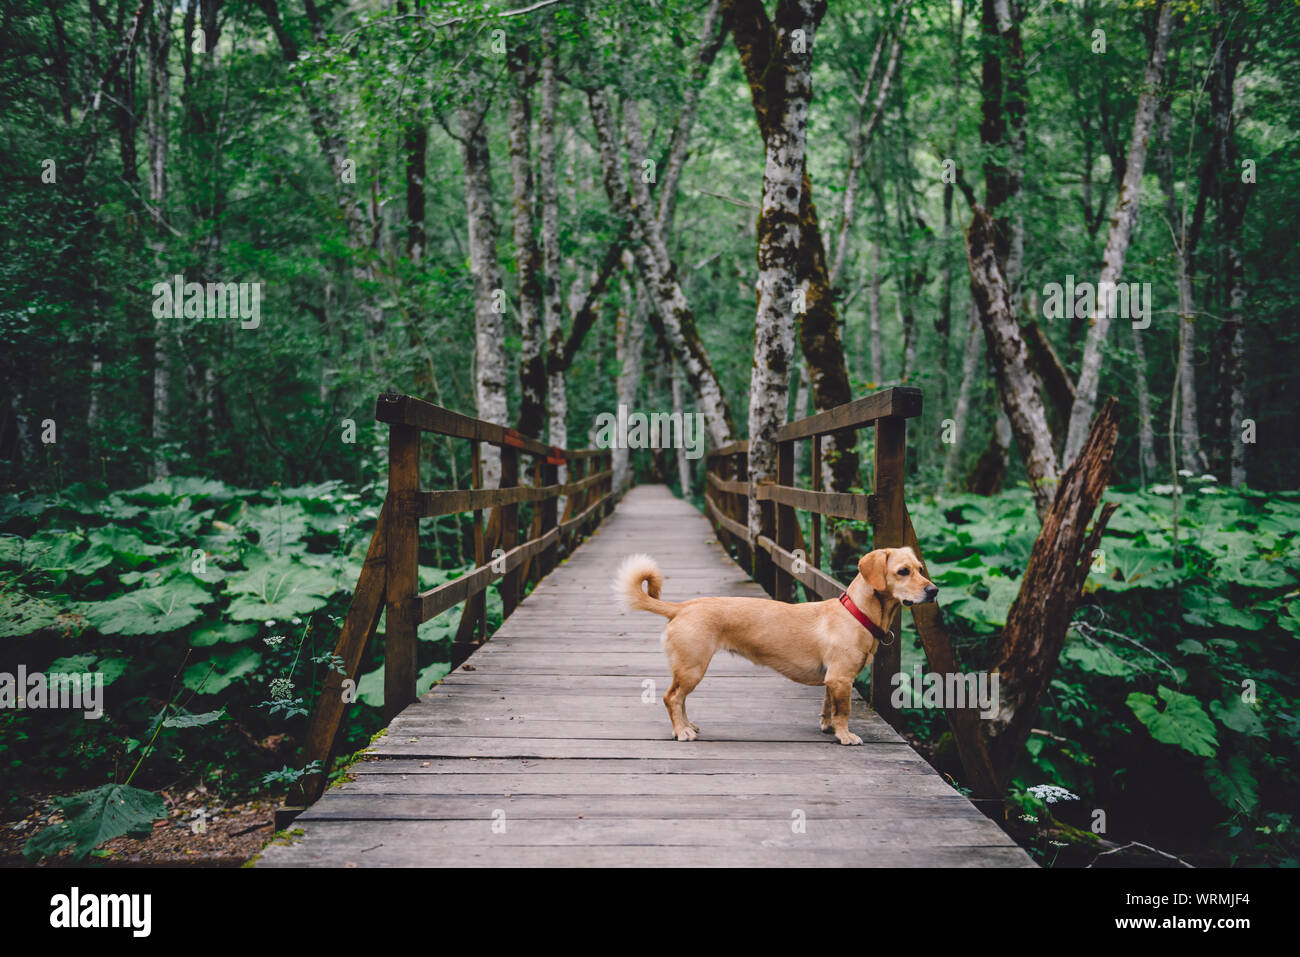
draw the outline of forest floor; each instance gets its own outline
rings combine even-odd
[[[39,830],[64,819],[53,802],[54,794],[29,795],[25,803],[26,813],[21,817],[0,822],[0,867],[94,866],[96,862],[109,865],[239,867],[260,851],[273,834],[273,811],[279,801],[263,796],[245,802],[227,801],[204,789],[160,793],[168,807],[168,818],[154,822],[153,834],[142,839],[125,836],[107,842],[83,862],[74,860],[70,849],[36,866],[22,855],[22,846]],[[204,813],[202,826],[198,825],[200,809]]]

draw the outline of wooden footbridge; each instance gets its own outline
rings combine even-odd
[[[739,521],[747,496],[743,443],[715,451],[710,458],[708,506],[711,522],[663,486],[635,486],[615,505],[607,452],[575,453],[546,448],[500,428],[405,397],[381,396],[376,417],[393,425],[389,494],[337,651],[352,675],[385,604],[386,702],[395,716],[367,759],[353,766],[350,779],[320,794],[322,778],[305,778],[293,842],[274,844],[259,857],[258,866],[1033,866],[1030,857],[915,753],[875,708],[856,700],[850,725],[865,745],[845,748],[817,729],[823,689],[801,686],[736,656],[718,655],[689,703],[702,737],[695,742],[674,741],[661,697],[671,681],[660,641],[662,618],[624,610],[610,583],[622,558],[635,551],[653,554],[665,572],[664,597],[676,601],[707,595],[764,596],[763,579],[776,596],[790,599],[798,582],[812,599],[837,595],[840,586],[820,570],[820,522],[813,522],[811,561],[792,511],[797,507],[873,520],[877,545],[915,541],[901,501],[904,419],[919,412],[920,392],[895,389],[792,424],[782,431],[778,484],[758,487],[769,527],[751,556]],[[502,488],[460,490],[427,493],[418,489],[419,430],[490,443],[502,449]],[[430,592],[416,594],[414,529],[416,516],[475,510],[476,571]],[[845,497],[816,491],[821,436],[866,424],[877,426],[875,494]],[[414,691],[416,624],[464,601],[457,670],[417,701]],[[306,757],[328,763],[344,702],[340,676],[327,685],[313,718]],[[508,616],[487,642],[480,598],[492,580],[501,588]],[[915,621],[933,668],[951,651],[936,615]],[[793,443],[813,439],[813,491],[793,488]],[[949,714],[970,777],[983,748],[969,739],[973,714]],[[520,503],[535,503],[527,542],[517,544]],[[520,451],[536,459],[532,486],[518,485]],[[873,687],[897,662],[897,642],[873,671]],[[724,540],[753,564],[755,578],[730,556]],[[506,550],[488,564],[484,551],[493,541]],[[561,461],[572,470],[565,484],[556,479]],[[588,539],[578,544],[584,525],[600,522]],[[541,580],[517,603],[530,575]],[[481,508],[497,510],[484,531]]]

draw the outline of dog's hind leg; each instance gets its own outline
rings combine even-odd
[[[673,681],[663,699],[671,721],[675,738],[680,741],[696,740],[700,728],[686,717],[685,700],[703,678],[709,663],[708,659],[686,654],[679,648],[674,648],[670,637],[667,647],[669,662],[673,675]]]

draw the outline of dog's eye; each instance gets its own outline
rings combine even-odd
[[[910,569],[906,567],[898,569],[897,573],[900,577],[904,577],[910,575]]]

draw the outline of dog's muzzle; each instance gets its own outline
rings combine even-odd
[[[907,606],[934,602],[939,591],[938,587],[933,585],[928,585],[924,590],[924,597],[919,600],[915,600],[903,599],[902,604]]]

